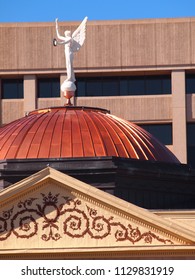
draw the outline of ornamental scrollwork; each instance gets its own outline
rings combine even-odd
[[[150,231],[143,231],[137,227],[133,227],[131,224],[125,225],[112,216],[101,215],[97,210],[89,206],[80,200],[76,198],[61,196],[61,198],[59,193],[54,195],[50,192],[47,194],[43,193],[39,194],[41,198],[30,198],[20,202],[7,211],[4,211],[0,217],[0,241],[5,241],[13,234],[16,238],[29,239],[37,235],[41,236],[41,240],[47,242],[51,240],[56,242],[60,239],[66,236],[75,239],[87,237],[93,239],[97,239],[101,240],[112,236],[116,242],[122,242],[127,241],[133,244],[143,241],[151,245],[154,240],[164,244],[173,244],[172,240],[165,239]]]

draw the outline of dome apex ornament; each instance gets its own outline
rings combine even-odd
[[[58,21],[57,17],[55,21],[56,25],[56,30],[57,40],[55,37],[53,40],[53,46],[62,45],[64,45],[65,58],[66,62],[66,66],[67,76],[66,80],[62,83],[61,87],[61,91],[65,94],[64,95],[67,99],[68,100],[66,105],[71,105],[70,98],[73,97],[76,89],[75,82],[76,81],[74,71],[73,65],[74,53],[79,51],[82,46],[84,43],[86,35],[86,29],[87,17],[85,17],[81,23],[75,31],[71,34],[71,31],[67,30],[64,32],[64,36],[60,36],[58,29]]]

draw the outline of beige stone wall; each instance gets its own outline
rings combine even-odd
[[[170,67],[181,67],[185,66],[192,67],[195,60],[195,54],[194,50],[195,46],[195,18],[185,18],[183,19],[164,19],[142,20],[110,21],[88,21],[87,26],[87,40],[82,48],[75,58],[75,68],[84,72],[113,70],[118,71],[133,70],[137,69],[142,70]],[[55,31],[55,23],[50,23],[32,23],[0,24],[0,39],[2,43],[0,51],[0,59],[1,71],[5,73],[12,71],[26,72],[33,71],[47,71],[52,72],[64,70],[64,60],[63,47],[58,47],[54,48],[52,45],[52,39],[56,36]],[[79,22],[59,22],[61,34],[66,29],[74,30],[78,26]]]
[[[37,101],[37,108],[40,109],[45,108],[58,106],[62,106],[61,101],[61,99],[59,98],[38,98]]]
[[[170,221],[176,222],[182,226],[185,226],[191,230],[195,232],[195,211],[193,210],[176,210],[178,211],[173,210],[171,211],[159,211],[153,212],[157,215]]]
[[[5,124],[20,118],[25,116],[24,111],[24,101],[21,99],[15,99],[13,100],[5,99],[1,101],[2,119],[2,124]]]
[[[173,127],[173,141],[174,145],[173,152],[175,153],[182,163],[187,163],[187,148],[186,127],[186,104],[185,83],[185,71],[181,70],[176,70],[178,71],[172,71],[172,105]]]
[[[24,75],[24,85],[23,83],[24,89],[24,109],[25,113],[27,113],[36,109],[36,98],[37,94],[36,85],[36,76],[34,75]]]
[[[104,108],[110,110],[110,113],[119,117],[135,122],[157,122],[172,121],[172,114],[171,105],[172,99],[171,95],[152,95],[150,96],[130,96],[98,97],[82,97],[76,98],[76,105],[81,106],[87,106]]]

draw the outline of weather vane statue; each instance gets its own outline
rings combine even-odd
[[[61,91],[64,92],[64,96],[68,99],[67,105],[71,105],[70,100],[70,98],[74,96],[74,93],[76,89],[75,83],[75,76],[74,72],[73,63],[74,53],[79,51],[83,44],[85,40],[86,34],[86,23],[88,18],[86,16],[84,19],[75,31],[74,31],[71,36],[71,31],[66,30],[64,33],[64,37],[60,35],[58,29],[58,19],[55,20],[56,26],[56,32],[57,38],[60,40],[54,39],[53,40],[53,45],[55,46],[60,45],[64,45],[65,56],[66,62],[67,77],[65,81],[62,83],[61,87]]]

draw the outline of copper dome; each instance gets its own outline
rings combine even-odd
[[[112,156],[145,160],[152,160],[166,162],[178,163],[179,162],[173,154],[163,145],[150,134],[136,125],[108,113],[108,111],[102,109],[83,107],[58,107],[54,108],[33,111],[27,116],[10,123],[0,129],[0,160],[9,159],[61,158],[90,157],[103,157]]]

